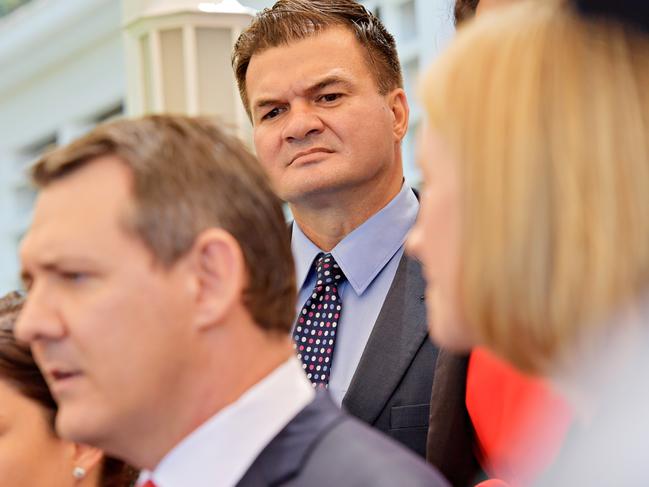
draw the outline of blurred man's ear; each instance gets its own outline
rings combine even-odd
[[[240,303],[247,279],[245,260],[239,244],[231,234],[222,229],[211,228],[204,231],[197,237],[192,251],[195,261],[197,282],[198,286],[196,324],[199,328],[204,328],[217,325],[223,321],[228,315],[233,306]]]

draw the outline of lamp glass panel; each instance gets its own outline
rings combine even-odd
[[[236,104],[240,103],[238,95],[235,91],[234,75],[231,68],[230,57],[232,46],[232,35],[230,29],[222,28],[205,28],[196,28],[196,35],[197,53],[199,110],[203,113],[216,116],[223,122],[234,127],[236,123]]]
[[[186,113],[187,109],[186,98],[186,84],[185,67],[183,51],[183,39],[182,30],[181,28],[162,30],[160,33],[160,44],[162,75],[162,80],[164,107],[164,111],[175,113]]]
[[[152,59],[150,43],[148,33],[139,38],[139,43],[141,63],[142,72],[141,85],[141,89],[143,104],[143,113],[151,113],[154,107],[153,94],[153,77],[152,72],[153,68],[152,63]]]

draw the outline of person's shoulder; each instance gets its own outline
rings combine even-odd
[[[448,485],[441,475],[419,457],[391,439],[349,415],[342,413],[342,418],[322,436],[314,447],[300,474],[300,478],[308,478],[314,474],[321,478],[325,472],[328,485],[349,486],[353,485],[392,486],[411,486],[444,487]]]

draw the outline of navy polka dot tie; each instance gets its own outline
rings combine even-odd
[[[314,288],[299,314],[293,336],[298,357],[302,362],[305,373],[315,387],[328,387],[338,323],[341,315],[342,305],[338,289],[345,276],[330,253],[317,255],[314,264],[316,268],[316,283]]]

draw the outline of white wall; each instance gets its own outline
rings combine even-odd
[[[96,124],[97,119],[119,106],[124,96],[125,84],[121,38],[119,1],[111,0],[35,0],[0,20],[0,146],[0,294],[18,286],[16,250],[18,241],[28,225],[33,194],[25,176],[25,167],[50,143],[66,143]]]
[[[17,245],[28,224],[34,194],[25,177],[25,168],[44,148],[53,143],[62,144],[83,133],[107,115],[119,113],[126,94],[126,80],[119,0],[33,0],[0,21],[0,295],[18,286]],[[415,129],[421,116],[414,91],[418,74],[449,40],[453,32],[450,10],[452,0],[368,0],[362,3],[372,9],[379,8],[387,28],[395,34],[406,77],[406,83],[412,110],[411,127]],[[406,175],[410,182],[417,183],[419,175],[414,167],[413,138],[410,132],[404,144]],[[273,5],[271,0],[241,0],[243,4],[258,9]]]

